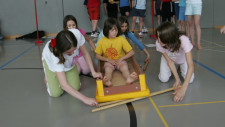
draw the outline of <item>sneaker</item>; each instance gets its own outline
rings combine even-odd
[[[3,39],[3,36],[0,35],[0,40]]]
[[[98,33],[94,31],[91,33],[91,37],[95,37],[94,38],[98,37]]]
[[[143,33],[141,32],[138,33],[138,34],[141,39],[143,37]]]
[[[145,27],[143,28],[142,29],[143,34],[144,33],[148,33],[148,29]]]

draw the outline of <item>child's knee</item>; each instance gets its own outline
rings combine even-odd
[[[164,83],[169,81],[169,76],[167,76],[159,74],[159,76],[158,76],[160,80],[160,81]]]
[[[63,93],[63,91],[48,91],[49,95],[52,97],[58,97],[62,95]]]

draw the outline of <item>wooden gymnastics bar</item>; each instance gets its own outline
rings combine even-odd
[[[99,105],[104,107],[97,108],[92,110],[92,112],[95,112],[110,108],[124,104],[131,102],[132,102],[146,98],[161,94],[172,91],[173,89],[174,91],[174,88],[171,88],[167,89],[151,93],[150,92],[150,96],[143,97],[139,98],[128,99],[124,100],[120,100],[108,102],[106,102]]]

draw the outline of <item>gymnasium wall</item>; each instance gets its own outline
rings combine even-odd
[[[88,17],[87,10],[83,5],[83,0],[37,0],[37,6],[38,20],[39,30],[43,30],[47,33],[56,33],[60,31],[62,27],[63,16],[70,14],[75,16],[77,18],[79,27],[84,29],[85,31],[90,32],[91,30],[91,23]],[[34,1],[32,0],[2,0],[0,6],[0,31],[3,36],[10,35],[21,35],[26,34],[32,32],[36,30],[36,23],[35,18]],[[225,25],[225,18],[224,14],[225,10],[225,0],[203,0],[203,12],[201,18],[201,24],[200,22],[202,28],[212,28],[217,25]],[[147,15],[145,19],[145,23],[148,28],[151,28],[152,24],[151,13],[151,0],[147,0]],[[107,18],[104,13],[102,0],[101,1],[101,18],[99,21],[99,25],[102,29],[105,18]],[[130,22],[131,24],[131,19]]]

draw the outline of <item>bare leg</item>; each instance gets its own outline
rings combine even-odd
[[[194,21],[192,20],[194,20],[192,15],[188,15],[188,18],[189,30],[191,41],[191,42],[193,45],[194,47],[195,45],[194,38],[195,34],[194,25]]]
[[[131,30],[133,33],[134,30],[137,17],[135,16],[133,16],[132,21],[132,26]]]
[[[201,38],[201,34],[200,21],[200,15],[194,15],[194,20],[196,29],[197,39],[197,46],[200,51],[202,48],[201,43],[200,45]]]
[[[92,31],[95,31],[97,27],[98,20],[92,20]]]
[[[140,28],[139,29],[141,33],[144,23],[144,21],[143,17],[138,18],[140,19],[139,23],[140,21]]]
[[[138,77],[136,73],[137,72],[133,72],[131,75],[128,69],[128,65],[126,64],[121,64],[120,66],[120,70],[125,78],[126,80],[126,84],[129,85],[133,82],[138,79]]]
[[[185,21],[185,25],[186,31],[187,36],[190,38],[189,26],[187,21]]]
[[[105,75],[103,79],[103,84],[107,86],[112,86],[112,81],[111,83],[112,77],[112,73],[114,69],[112,67],[106,66],[105,69]]]
[[[160,25],[161,20],[160,22],[161,19],[161,16],[159,15],[157,15],[157,21],[159,27]]]

